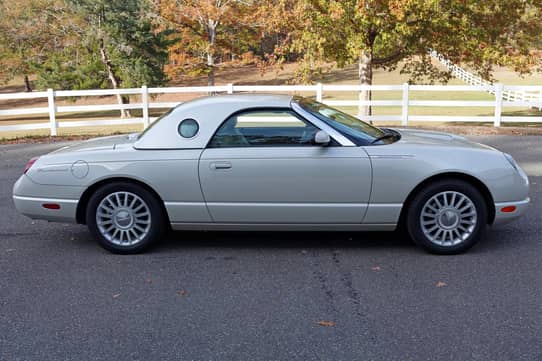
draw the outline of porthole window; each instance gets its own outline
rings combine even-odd
[[[199,125],[196,120],[192,119],[186,119],[182,121],[181,122],[178,127],[178,131],[181,136],[185,138],[192,138],[196,136],[199,130]]]

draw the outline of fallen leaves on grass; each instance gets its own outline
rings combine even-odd
[[[331,321],[317,321],[316,323],[320,326],[328,327],[332,327],[335,326],[335,322]]]
[[[447,286],[447,284],[446,283],[442,281],[438,281],[436,284],[436,288],[437,286],[438,288]]]

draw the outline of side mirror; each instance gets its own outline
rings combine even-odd
[[[328,133],[322,130],[319,130],[315,135],[314,140],[315,145],[326,146],[331,142],[331,139]]]

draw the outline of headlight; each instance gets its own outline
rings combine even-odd
[[[504,153],[503,154],[504,156],[512,166],[518,173],[523,179],[528,186],[529,183],[528,177],[526,174],[523,170],[514,159],[510,154]]]

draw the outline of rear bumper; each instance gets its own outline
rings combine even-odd
[[[78,201],[79,200],[48,198],[41,198],[21,196],[13,195],[13,201],[18,212],[33,219],[41,219],[51,221],[76,223],[76,213]],[[44,207],[44,204],[54,204],[60,207],[57,209],[48,209]]]
[[[77,187],[64,186],[44,185],[34,183],[27,175],[22,175],[13,186],[13,202],[18,212],[33,219],[42,219],[50,221],[63,222],[76,222],[76,213],[79,197],[80,199],[81,188]],[[58,209],[49,209],[44,207],[44,204],[53,204],[58,205]]]
[[[526,213],[528,206],[530,202],[530,197],[520,201],[508,202],[503,202],[495,203],[495,217],[494,221],[492,225],[500,225],[505,224],[514,220]],[[515,210],[511,212],[503,212],[502,209],[506,207],[515,207]]]

